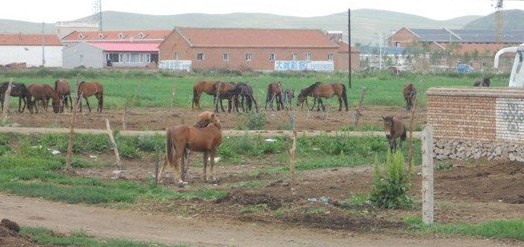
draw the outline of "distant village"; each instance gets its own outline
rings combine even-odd
[[[442,69],[453,69],[459,64],[465,64],[474,70],[482,70],[491,66],[494,53],[503,47],[521,44],[524,31],[511,31],[504,33],[504,42],[499,41],[493,30],[416,29],[404,27],[383,38],[378,46],[355,45],[350,48],[341,31],[328,31],[317,29],[220,28],[208,28],[176,27],[172,30],[144,30],[100,31],[98,25],[86,22],[60,22],[56,24],[57,34],[0,34],[0,65],[7,68],[20,67],[88,68],[103,69],[132,68],[195,71],[205,71],[209,70],[226,71],[348,71],[351,63],[351,71],[377,70],[392,68],[433,70]]]

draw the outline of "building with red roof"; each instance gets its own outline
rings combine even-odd
[[[174,29],[159,46],[159,56],[161,67],[165,64],[171,64],[175,61],[181,63],[190,65],[191,69],[208,70],[250,70],[263,71],[286,70],[306,70],[310,69],[331,71],[335,70],[340,71],[348,71],[349,57],[348,48],[341,45],[342,41],[333,39],[328,33],[321,30],[309,29],[269,29],[247,28],[193,28],[185,27]],[[359,51],[352,50],[352,56]],[[360,63],[353,63],[357,68]],[[358,59],[358,53],[354,59]]]

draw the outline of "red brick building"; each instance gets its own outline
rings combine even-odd
[[[340,40],[333,40],[325,31],[306,29],[248,29],[218,28],[175,28],[159,46],[159,61],[183,61],[190,64],[192,69],[211,70],[245,70],[268,71],[278,70],[279,63],[285,60],[287,68],[298,70],[303,67],[294,67],[293,61],[297,61],[298,66],[304,66],[311,62],[318,62],[320,67],[331,65],[331,70],[342,71],[347,71],[349,62],[347,45]],[[358,61],[359,55],[358,51],[352,49],[352,58]],[[353,70],[358,70],[359,62],[352,63]]]

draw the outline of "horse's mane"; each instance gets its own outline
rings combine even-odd
[[[321,83],[322,82],[315,82],[315,83],[311,85],[306,88],[304,88],[301,92],[302,95],[310,95],[313,90],[318,87]]]

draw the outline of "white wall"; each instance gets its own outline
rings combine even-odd
[[[38,66],[42,66],[42,46],[0,46],[0,64],[5,65],[11,63],[26,63],[27,67]],[[45,46],[44,49],[45,67],[62,67],[62,46]]]

